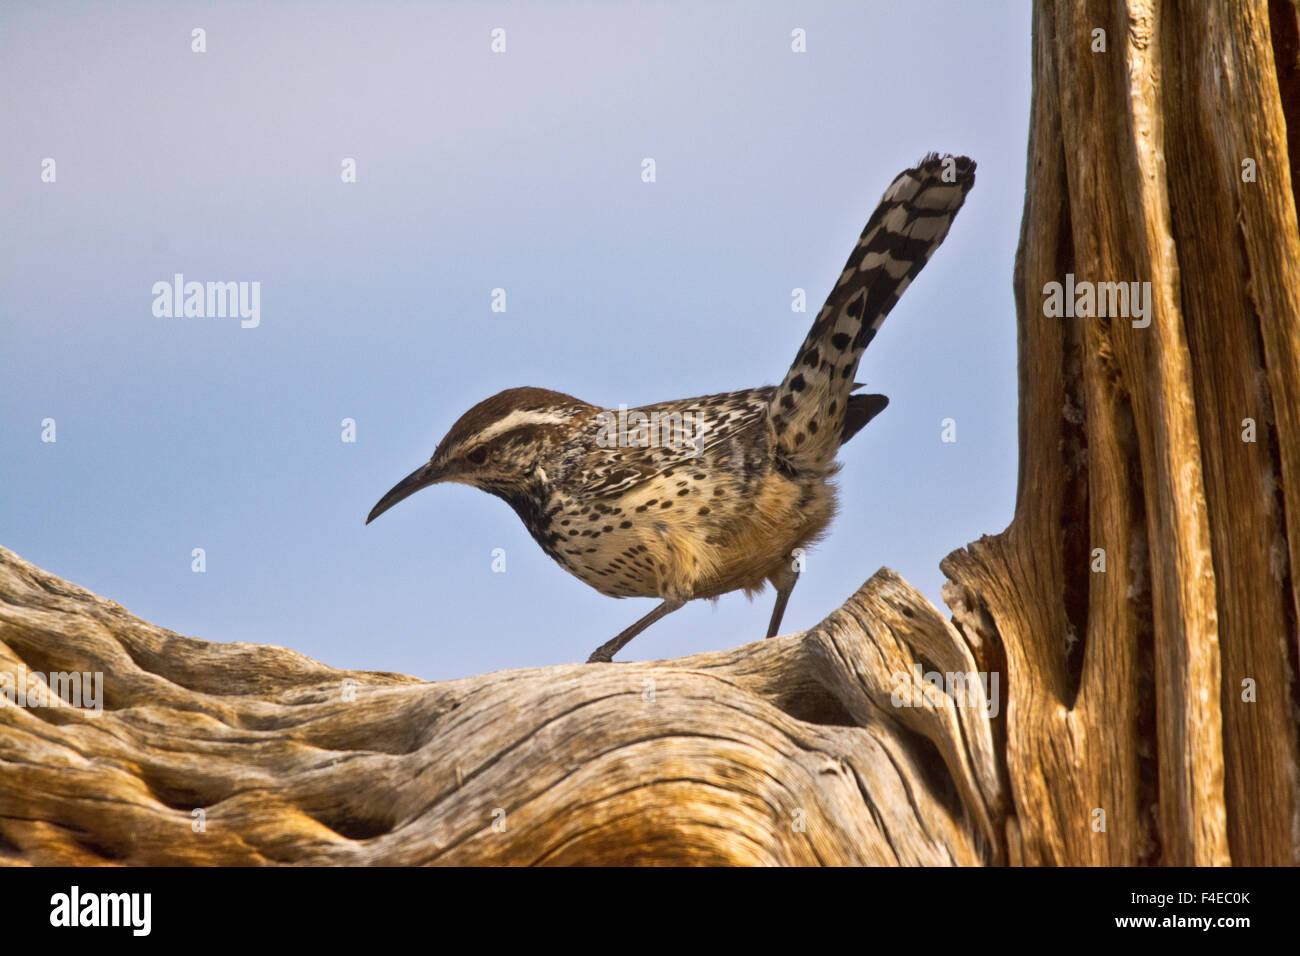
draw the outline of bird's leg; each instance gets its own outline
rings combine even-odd
[[[783,581],[777,585],[777,596],[766,637],[771,638],[777,635],[790,595],[799,577],[799,571],[791,570],[785,576]]]
[[[602,662],[612,662],[612,656],[619,651],[636,636],[655,622],[683,606],[685,601],[671,598],[665,600],[656,608],[594,651],[588,659],[587,663]]]

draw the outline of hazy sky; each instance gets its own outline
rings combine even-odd
[[[287,645],[331,665],[441,677],[580,660],[656,603],[604,597],[551,563],[502,501],[461,485],[426,489],[366,528],[363,518],[387,488],[425,460],[452,421],[477,401],[511,385],[547,386],[611,408],[779,382],[873,207],[891,178],[931,149],[977,159],[977,183],[945,244],[899,303],[863,358],[858,379],[891,398],[890,407],[841,452],[841,512],[794,591],[783,631],[814,626],[882,565],[892,566],[940,606],[941,557],[1010,521],[1016,476],[1015,329],[1011,274],[1023,197],[1029,82],[1029,5],[1011,2],[330,4],[3,3],[0,14],[0,544],[160,625],[194,637]],[[770,590],[750,604],[740,593],[689,605],[636,638],[619,658],[652,660],[761,639],[774,597]],[[188,280],[259,283],[259,324],[245,329],[239,317],[157,317],[153,287],[180,273]],[[791,312],[792,289],[807,289],[808,313]],[[506,290],[506,312],[491,311],[493,289]],[[940,440],[947,417],[956,419],[956,443]],[[806,30],[806,52],[791,51],[794,29]],[[506,551],[506,573],[492,571],[494,548]],[[656,161],[656,182],[641,179],[645,157]],[[356,421],[356,442],[343,442],[343,419]],[[505,29],[505,53],[491,51],[495,28]],[[193,29],[203,28],[207,52],[193,52]],[[193,549],[204,549],[206,571],[193,572]],[[347,158],[356,161],[356,182],[342,182]]]

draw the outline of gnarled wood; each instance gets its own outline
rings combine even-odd
[[[1183,5],[1130,0],[1116,3],[1037,3],[1034,14],[1034,96],[1026,203],[1015,282],[1021,345],[1021,473],[1016,515],[1008,530],[949,556],[942,566],[953,581],[945,595],[969,633],[1005,650],[1009,693],[1006,754],[1013,803],[1010,857],[1032,863],[1277,864],[1300,860],[1300,800],[1295,717],[1300,495],[1300,247],[1278,74],[1294,87],[1296,7],[1292,4],[1227,0]],[[1121,317],[1048,317],[1044,287],[1069,275],[1088,282],[1150,282],[1152,309],[1149,326]],[[1292,51],[1276,65],[1269,7]]]
[[[655,663],[554,666],[429,684],[401,675],[334,670],[283,648],[198,641],[167,632],[0,549],[0,674],[23,675],[33,688],[54,672],[103,672],[103,713],[68,707],[0,707],[0,847],[5,862],[161,864],[531,864],[535,863],[978,864],[994,857],[1001,788],[988,712],[982,701],[921,691],[913,667],[923,659],[946,671],[976,669],[959,635],[925,599],[886,569],[878,573],[838,611],[815,629],[726,651]]]

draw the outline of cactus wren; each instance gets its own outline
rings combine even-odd
[[[534,387],[510,388],[477,404],[455,422],[429,460],[393,487],[371,510],[367,523],[421,488],[448,481],[472,485],[507,501],[545,552],[567,570],[602,593],[614,597],[659,597],[663,603],[592,653],[588,662],[606,662],[641,631],[694,598],[714,598],[740,588],[752,597],[770,580],[778,593],[767,636],[775,636],[798,574],[792,552],[818,541],[834,515],[836,451],[888,404],[883,395],[857,394],[854,378],[861,356],[895,303],[944,239],[974,180],[975,163],[968,158],[931,155],[895,177],[869,220],[782,384],[614,411],[595,406],[566,394]]]

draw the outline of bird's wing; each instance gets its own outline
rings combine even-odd
[[[587,476],[577,487],[581,497],[601,497],[626,491],[675,467],[687,467],[704,452],[747,428],[766,420],[774,388],[770,386],[627,409],[604,410],[594,415],[590,426],[573,445],[565,466]]]

